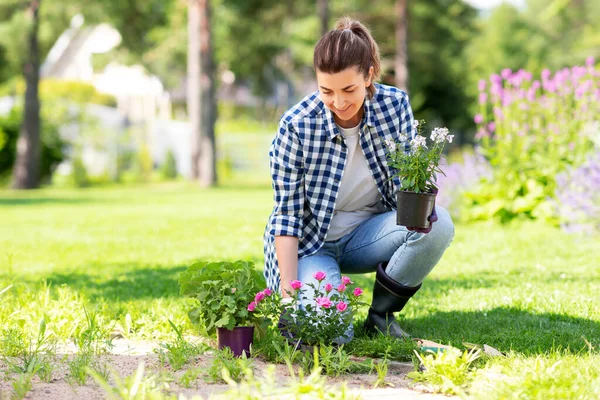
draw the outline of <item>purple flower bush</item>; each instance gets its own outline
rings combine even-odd
[[[595,233],[600,233],[600,151],[595,151],[584,164],[577,168],[573,168],[557,176],[557,180],[556,199],[553,203],[557,210],[559,220],[562,228],[569,232],[574,233],[578,232],[590,234]]]
[[[462,161],[448,164],[446,160],[441,163],[444,171],[444,175],[439,175],[437,181],[439,192],[436,199],[436,203],[444,207],[455,217],[460,217],[462,204],[461,199],[471,190],[475,189],[480,182],[491,178],[492,172],[489,164],[484,157],[476,153],[464,151],[462,154]]]
[[[264,318],[271,321],[273,328],[279,322],[282,316],[286,316],[287,328],[292,336],[307,345],[330,344],[337,339],[346,337],[354,317],[360,306],[367,304],[361,301],[363,290],[359,287],[351,287],[355,283],[347,276],[342,276],[342,282],[336,289],[330,284],[322,284],[326,277],[325,272],[319,271],[312,276],[318,281],[316,286],[312,283],[305,284],[297,280],[290,281],[292,292],[289,293],[291,301],[283,303],[281,293],[273,293],[268,289],[258,292],[252,302],[246,308],[257,317]],[[314,296],[308,297],[308,293],[314,293]],[[304,299],[304,307],[300,306]]]
[[[479,113],[473,117],[478,129],[476,136],[484,156],[493,168],[493,179],[481,188],[479,195],[472,198],[473,217],[478,218],[500,217],[506,221],[521,214],[533,218],[550,216],[551,211],[546,198],[554,196],[557,175],[572,166],[576,167],[582,164],[593,147],[592,138],[585,134],[585,127],[598,121],[600,106],[600,71],[594,66],[594,60],[590,57],[583,66],[562,69],[554,73],[547,69],[543,70],[539,79],[535,79],[532,74],[524,70],[514,72],[509,69],[503,70],[500,75],[493,74],[488,81],[479,81]]]

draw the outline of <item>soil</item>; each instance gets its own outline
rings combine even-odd
[[[169,394],[181,394],[190,399],[195,395],[207,400],[211,395],[225,392],[229,387],[225,384],[216,384],[206,383],[201,375],[195,382],[192,388],[186,388],[178,385],[178,379],[187,369],[196,368],[208,370],[213,356],[209,353],[196,357],[195,362],[188,364],[180,371],[173,371],[170,366],[161,364],[153,350],[159,343],[147,341],[131,341],[123,339],[114,339],[114,347],[109,354],[97,356],[98,361],[106,364],[122,378],[135,374],[140,363],[144,362],[145,376],[153,374],[167,374],[174,378],[169,381]],[[348,374],[338,378],[327,377],[328,386],[334,386],[346,382],[348,388],[361,394],[363,399],[374,399],[381,400],[402,398],[426,400],[431,399],[447,399],[447,396],[429,393],[425,387],[416,384],[405,375],[414,369],[411,363],[390,362],[386,382],[390,385],[373,389],[373,386],[377,379],[377,374]],[[85,385],[69,384],[68,361],[74,357],[74,345],[58,349],[53,365],[52,377],[50,382],[41,381],[36,375],[32,380],[32,388],[26,395],[26,399],[62,400],[69,399],[78,399],[93,400],[106,398],[106,392],[90,377]],[[13,390],[11,381],[17,376],[7,372],[7,365],[0,361],[0,400],[10,398]],[[286,365],[276,365],[276,381],[283,383],[291,377]],[[261,376],[261,371],[265,371],[268,364],[259,358],[254,358],[254,376]],[[112,376],[109,383],[114,384]]]

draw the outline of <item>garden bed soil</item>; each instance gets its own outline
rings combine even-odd
[[[113,340],[114,347],[109,354],[97,356],[100,362],[105,363],[123,379],[135,373],[140,363],[144,362],[145,376],[163,373],[172,374],[175,378],[169,384],[169,393],[181,394],[190,399],[194,396],[200,396],[204,399],[209,399],[211,395],[227,391],[229,387],[225,384],[206,383],[201,375],[190,389],[177,384],[178,379],[187,369],[200,367],[204,371],[210,368],[212,357],[210,353],[196,357],[194,362],[187,364],[181,371],[173,371],[170,366],[161,364],[153,350],[159,343],[144,341],[130,341],[123,339]],[[428,393],[424,386],[416,385],[405,375],[414,369],[411,363],[390,362],[386,382],[394,386],[372,388],[377,379],[377,373],[348,374],[337,378],[327,377],[327,386],[335,386],[346,382],[348,388],[355,392],[360,392],[362,398],[382,400],[389,399],[448,399],[448,396]],[[54,360],[51,382],[43,382],[36,375],[32,380],[32,389],[26,395],[26,399],[62,400],[73,399],[99,400],[106,398],[106,392],[90,377],[85,385],[69,384],[68,361],[74,357],[73,346],[60,349]],[[12,381],[17,375],[8,373],[9,380],[4,374],[8,367],[0,362],[0,399],[7,398],[12,391]],[[276,365],[276,382],[284,382],[290,378],[289,370],[286,365]],[[259,377],[269,363],[255,357],[254,364],[255,376]],[[108,381],[114,384],[112,377]]]

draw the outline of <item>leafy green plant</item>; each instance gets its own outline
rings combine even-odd
[[[226,383],[222,375],[224,369],[228,371],[228,375],[231,380],[238,382],[244,377],[244,372],[251,369],[253,363],[252,360],[246,357],[244,352],[241,358],[234,357],[233,353],[229,347],[224,347],[224,349],[216,350],[211,365],[208,370],[208,376],[205,378],[207,382],[214,383],[220,383],[218,382]]]
[[[386,141],[386,145],[388,149],[388,165],[392,168],[394,176],[398,176],[400,180],[402,190],[418,193],[424,193],[429,192],[434,188],[437,177],[437,173],[444,173],[439,167],[441,155],[446,142],[451,143],[453,138],[449,133],[448,128],[435,128],[431,133],[430,138],[432,143],[431,148],[427,147],[427,141],[425,137],[421,135],[424,129],[425,121],[414,121],[414,127],[417,131],[416,135],[409,142],[409,137],[405,134],[400,134],[400,142]]]
[[[177,335],[177,337],[174,343],[160,343],[159,347],[153,351],[158,354],[159,361],[165,364],[169,363],[175,372],[180,369],[192,358],[205,352],[209,349],[209,346],[203,343],[196,345],[186,341],[183,337],[182,330],[177,328],[173,322],[169,319],[169,323]]]
[[[471,379],[470,370],[471,364],[481,356],[481,351],[477,349],[461,351],[455,348],[450,348],[439,352],[428,351],[428,354],[422,355],[415,351],[416,357],[420,362],[423,370],[422,372],[414,371],[409,373],[408,376],[418,382],[422,382],[430,385],[434,391],[446,394],[458,394],[462,393]]]
[[[259,272],[254,267],[254,263],[239,260],[234,262],[198,262],[191,265],[179,277],[180,290],[181,294],[195,298],[197,302],[188,313],[190,320],[195,324],[199,324],[210,334],[214,334],[217,328],[232,329],[236,326],[252,324],[257,319],[254,315],[249,313],[247,308],[249,303],[254,299],[254,295],[261,287],[260,282],[264,280]]]

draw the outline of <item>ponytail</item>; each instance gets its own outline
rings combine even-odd
[[[368,29],[358,21],[346,16],[338,20],[334,29],[326,33],[318,42],[315,48],[313,62],[315,70],[327,73],[337,73],[350,67],[357,67],[366,79],[369,75],[369,70],[373,68],[370,85],[367,90],[370,99],[376,92],[374,82],[380,78],[381,64],[378,46]]]

